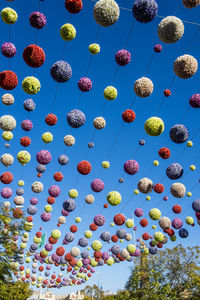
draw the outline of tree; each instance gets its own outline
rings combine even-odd
[[[31,296],[32,295],[32,291],[29,289],[29,285],[26,283],[17,281],[13,283],[8,283],[6,284],[2,282],[0,282],[0,299],[3,300],[25,300]]]

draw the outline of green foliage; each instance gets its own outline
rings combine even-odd
[[[6,284],[0,281],[0,299],[3,300],[25,300],[31,296],[32,295],[32,291],[29,289],[29,285],[26,283],[20,282],[8,283]]]

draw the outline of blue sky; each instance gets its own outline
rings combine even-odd
[[[22,59],[23,48],[36,42],[36,30],[30,26],[28,18],[31,12],[38,10],[38,1],[25,1],[1,2],[0,9],[9,6],[18,12],[18,22],[11,26],[11,41],[16,45],[17,55],[9,60],[1,54],[1,70],[14,70],[19,78],[18,87],[11,92],[15,98],[14,105],[7,107],[0,103],[1,115],[8,114],[13,115],[18,123],[9,149],[4,148],[4,140],[1,139],[0,155],[10,152],[15,158],[15,162],[9,169],[14,175],[14,181],[10,186],[15,192],[19,178],[25,181],[24,208],[28,208],[30,198],[35,196],[31,190],[31,184],[38,179],[36,169],[37,164],[36,155],[39,150],[46,149],[52,153],[53,159],[41,179],[45,190],[39,195],[38,212],[34,217],[34,227],[30,235],[30,244],[40,225],[49,236],[52,229],[56,228],[57,220],[60,215],[63,201],[68,198],[68,190],[75,187],[78,191],[77,209],[67,217],[67,223],[59,228],[63,234],[57,245],[60,246],[65,233],[69,232],[69,227],[74,223],[77,216],[82,218],[74,243],[65,247],[67,252],[74,246],[92,221],[95,215],[101,213],[106,217],[106,224],[94,234],[92,240],[98,238],[102,231],[107,230],[114,234],[117,228],[108,227],[116,213],[122,212],[129,218],[136,208],[142,206],[145,212],[144,217],[148,217],[148,213],[151,208],[158,207],[164,216],[174,218],[171,208],[174,204],[179,204],[183,207],[182,220],[187,216],[195,216],[190,204],[198,197],[198,185],[194,190],[191,198],[176,199],[169,195],[169,199],[166,203],[161,198],[169,192],[172,181],[165,176],[161,183],[165,185],[165,192],[161,195],[151,192],[151,201],[147,202],[142,194],[135,196],[133,192],[140,178],[148,176],[157,184],[165,174],[165,169],[170,163],[179,162],[187,173],[179,181],[185,184],[188,192],[199,181],[199,134],[192,138],[199,126],[199,111],[189,107],[189,96],[199,92],[199,70],[192,78],[185,80],[175,77],[172,85],[170,85],[174,77],[173,62],[179,55],[191,54],[199,61],[199,37],[198,26],[185,22],[185,32],[181,40],[174,44],[163,44],[163,51],[155,55],[146,75],[154,82],[154,93],[145,99],[135,96],[133,89],[134,82],[145,74],[152,58],[154,45],[159,42],[157,35],[157,27],[162,18],[158,17],[148,24],[142,24],[135,21],[126,46],[132,56],[131,63],[125,67],[117,67],[114,53],[123,48],[133,21],[132,12],[121,8],[119,22],[108,28],[104,28],[95,23],[93,16],[94,1],[83,1],[83,9],[78,15],[70,15],[64,7],[64,1],[40,1],[40,9],[47,17],[47,26],[39,31],[37,44],[44,49],[46,56],[45,64],[37,69],[29,68]],[[131,263],[125,262],[111,266],[99,267],[100,280],[104,289],[116,290],[123,287],[128,277]],[[159,16],[175,15],[185,21],[199,22],[199,8],[189,10],[183,7],[181,0],[159,1]],[[55,183],[52,175],[57,171],[63,172],[64,180],[58,184],[61,189],[61,195],[57,198],[53,208],[51,221],[45,224],[40,218],[46,204],[49,186]],[[57,60],[65,60],[72,66],[72,77],[68,82],[58,85],[55,110],[51,111],[57,83],[50,77],[50,68]],[[180,145],[169,142],[169,131],[172,126],[182,122],[188,128],[190,137],[194,144],[193,148],[187,148],[186,143]],[[124,110],[129,108],[131,104],[136,114],[136,120],[130,124],[124,124],[109,158],[111,169],[101,171],[101,162],[108,159],[108,154],[123,123],[121,115]],[[144,124],[147,118],[157,116],[163,119],[165,126],[163,134],[158,137],[147,136],[144,131]],[[30,152],[32,159],[24,168],[21,178],[21,168],[16,158],[18,152],[23,149],[19,142],[20,138],[27,135],[31,138],[32,144],[26,150]],[[22,79],[27,76],[35,76],[41,81],[41,91],[32,97],[25,94],[21,87]],[[74,108],[82,110],[86,115],[86,124],[78,129],[71,129],[66,120],[67,113]],[[105,182],[105,189],[100,193],[95,195],[95,201],[91,206],[84,204],[84,196],[91,193],[90,182],[99,176]],[[189,236],[185,241],[178,237],[176,243],[168,242],[167,246],[171,247],[180,242],[186,246],[198,244],[199,226],[191,227],[184,225],[189,231]],[[69,22],[73,24],[78,32],[76,38],[70,42],[63,42],[58,31],[62,25]],[[103,209],[107,193],[113,190],[119,191],[123,197],[120,206]],[[106,128],[100,131],[96,131],[93,140],[95,147],[89,150],[87,145],[93,135],[93,119],[101,115],[106,119]],[[80,92],[77,86],[78,79],[85,76],[91,78],[93,85],[92,91],[82,94],[79,106]],[[140,167],[136,175],[131,176],[123,173],[123,163],[131,158],[137,160]],[[107,85],[114,85],[118,90],[118,98],[111,102],[107,101],[103,113],[101,114],[105,102],[103,91]],[[151,169],[153,160],[158,159],[157,151],[164,146],[169,147],[172,153],[171,159],[165,161],[159,158],[160,165]],[[79,175],[77,180],[77,163],[86,158],[92,165],[92,172],[86,176]],[[88,49],[89,43],[100,43],[101,52],[93,58],[88,74],[87,72],[90,56]],[[36,110],[28,114],[23,107],[23,100],[33,98],[36,103]],[[56,113],[59,122],[53,127],[48,127],[44,120],[47,113]],[[9,40],[9,26],[1,22],[1,44]],[[69,149],[63,144],[63,137],[71,133],[76,139],[75,145]],[[27,133],[22,130],[20,124],[25,118],[33,121],[33,130]],[[41,135],[48,130],[54,135],[53,143],[45,145],[42,141]],[[69,164],[60,168],[56,158],[63,153],[68,154]],[[157,222],[149,221],[149,226],[143,229],[139,226],[135,236],[138,237],[145,232],[153,233],[151,226]],[[132,9],[132,1],[117,0],[119,6]],[[171,88],[172,94],[168,99],[163,96],[163,90]],[[146,142],[145,146],[138,148],[138,141],[144,138]],[[195,172],[190,171],[189,166],[195,162],[197,168]],[[97,283],[97,274],[87,284]],[[59,293],[69,293],[72,288],[59,290]],[[118,185],[118,179],[123,175],[125,182]],[[108,250],[110,245],[104,244],[103,250]],[[157,113],[159,105],[163,102],[162,109]],[[117,76],[113,82],[113,75],[117,69]],[[127,247],[125,241],[120,247]],[[119,271],[123,276],[115,276]],[[2,172],[7,169],[2,165]],[[5,93],[1,88],[1,96]],[[139,225],[139,219],[134,222]],[[81,286],[72,290],[81,289]],[[185,147],[184,153],[179,157]]]

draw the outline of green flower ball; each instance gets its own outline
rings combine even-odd
[[[112,101],[112,100],[116,99],[117,95],[117,93],[118,93],[116,88],[112,86],[107,86],[104,90],[104,97],[108,100]]]
[[[176,241],[176,239],[177,239],[175,235],[173,236],[171,236],[170,239],[172,241]]]
[[[57,240],[58,239],[60,238],[61,234],[62,233],[58,230],[56,229],[52,231],[51,234],[52,237]]]
[[[162,242],[164,239],[164,234],[163,236],[162,232],[156,232],[154,235],[154,239],[158,242]]]
[[[97,251],[101,250],[102,246],[102,243],[98,240],[94,240],[96,241],[93,241],[91,245],[93,250],[96,251]]]
[[[52,206],[50,205],[45,205],[45,211],[48,213],[52,211]]]
[[[108,169],[110,167],[110,163],[108,161],[104,161],[102,162],[102,166],[104,169]]]
[[[189,225],[193,225],[194,221],[193,217],[188,216],[187,218],[186,216],[186,223]]]
[[[131,244],[130,243],[127,247],[127,251],[131,254],[133,254],[134,253],[136,249],[135,245]]]
[[[43,256],[47,257],[49,253],[49,252],[44,249],[41,251],[41,252]]]
[[[120,204],[121,200],[122,200],[121,198],[121,194],[119,192],[115,191],[112,191],[108,193],[107,198],[108,203],[113,206],[118,206],[116,205]]]
[[[76,223],[80,223],[81,222],[81,218],[80,217],[76,217],[75,221]]]
[[[53,140],[53,135],[49,132],[45,132],[44,134],[43,132],[42,138],[43,142],[48,143],[52,142]]]
[[[161,213],[159,209],[155,208],[154,208],[150,210],[149,213],[149,217],[153,220],[159,220],[161,216]]]
[[[94,55],[98,54],[100,51],[100,46],[101,45],[97,44],[93,43],[95,44],[90,44],[88,48],[90,53]]]
[[[161,118],[156,117],[152,117],[148,119],[145,123],[145,124],[144,128],[146,133],[151,136],[157,136],[161,135],[164,130],[164,123]]]
[[[76,30],[74,26],[71,24],[67,23],[63,25],[60,29],[60,34],[61,38],[65,41],[69,41],[73,40],[76,36]]]
[[[73,189],[69,190],[68,194],[70,198],[74,199],[78,197],[78,191],[76,189]]]
[[[40,90],[41,87],[40,82],[38,79],[32,76],[31,76],[24,78],[24,79],[22,83],[22,87],[25,93],[26,92],[27,94],[34,95],[32,94],[37,94]]]
[[[24,165],[28,163],[30,161],[31,157],[32,156],[28,153],[30,152],[24,151],[20,151],[17,155],[17,160],[18,160],[20,164]]]
[[[16,11],[9,7],[4,8],[1,12],[1,17],[4,23],[11,25],[12,24],[16,23],[17,19],[18,19],[18,15]]]
[[[81,260],[79,259],[76,264],[77,268],[78,266],[79,268],[83,266],[83,264]]]
[[[5,141],[9,141],[12,140],[13,136],[12,132],[8,131],[4,131],[2,134],[2,136]]]
[[[86,230],[84,234],[87,239],[91,238],[92,236],[92,232],[89,230],[87,230],[87,232]]]
[[[133,228],[134,227],[134,223],[133,219],[128,219],[125,224],[127,228]]]

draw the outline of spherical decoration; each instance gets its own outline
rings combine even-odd
[[[101,250],[102,246],[102,243],[98,240],[94,240],[96,241],[93,241],[91,245],[93,250],[96,251],[97,251]]]
[[[80,238],[78,242],[78,245],[82,247],[87,247],[88,243],[88,242],[87,238],[83,237],[84,238]]]
[[[159,166],[159,161],[155,160],[153,162],[154,167],[155,166]]]
[[[159,23],[157,31],[158,36],[161,41],[168,44],[177,42],[183,36],[184,32],[184,26],[181,20],[178,18],[174,16],[168,16],[165,18]]]
[[[33,127],[33,123],[29,120],[25,120],[21,122],[21,126],[23,130],[28,131],[30,131]]]
[[[10,154],[3,154],[1,157],[1,163],[5,166],[7,167],[13,164],[14,160],[13,156]]]
[[[197,199],[193,201],[192,206],[193,210],[196,212],[200,212],[200,199]]]
[[[109,192],[107,196],[107,200],[110,205],[115,206],[119,205],[121,202],[122,198],[120,193],[116,191],[112,191],[110,192]]]
[[[160,227],[164,230],[164,229],[172,227],[171,226],[171,220],[167,217],[163,217],[159,219],[159,223]]]
[[[165,89],[163,93],[165,97],[169,97],[171,94],[171,90],[170,89],[166,89],[166,91]]]
[[[39,164],[45,165],[49,163],[50,161],[51,163],[52,158],[51,153],[48,151],[46,150],[42,150],[37,153],[36,158]]]
[[[117,3],[113,0],[101,0],[97,1],[94,7],[93,14],[96,22],[100,25],[104,27],[107,27],[112,25],[118,21],[120,13],[119,7]]]
[[[150,196],[146,196],[146,200],[149,201],[151,200],[151,197]]]
[[[63,256],[65,253],[65,249],[62,247],[58,247],[56,250],[56,254],[59,256]]]
[[[64,144],[67,146],[73,146],[75,142],[75,138],[71,135],[66,135],[64,138]]]
[[[61,232],[58,230],[56,229],[51,232],[51,237],[55,239],[59,239],[61,235]]]
[[[91,187],[94,192],[100,192],[104,189],[104,185],[103,181],[99,179],[96,179],[92,181],[91,186]]]
[[[181,183],[175,182],[177,183],[172,184],[170,191],[172,195],[176,198],[182,198],[184,197],[186,192],[186,188],[185,185],[184,185]]]
[[[17,19],[18,19],[18,15],[16,11],[9,7],[4,8],[1,12],[1,17],[3,22],[10,25],[16,23]]]
[[[53,141],[53,136],[50,132],[46,132],[42,134],[42,139],[44,143],[49,143]]]
[[[161,118],[156,117],[153,117],[149,118],[145,123],[145,127],[144,125],[145,131],[146,133],[151,136],[157,136],[161,135],[164,130],[164,123]]]
[[[16,196],[14,199],[14,203],[17,205],[23,205],[24,203],[24,198],[21,196]]]
[[[0,128],[5,131],[10,131],[14,130],[16,126],[16,122],[15,118],[9,115],[5,115],[1,117],[0,120]]]
[[[131,59],[131,55],[130,52],[124,49],[120,50],[115,54],[115,59],[118,65],[123,66],[128,65],[126,64],[130,63]]]
[[[66,218],[64,216],[60,216],[58,219],[58,223],[61,224],[65,224],[66,222]]]
[[[124,179],[122,178],[120,178],[119,181],[119,183],[124,183]]]
[[[9,199],[12,195],[12,189],[8,188],[3,188],[1,191],[1,196],[6,199]],[[4,205],[6,208],[7,206],[6,204],[6,206]],[[7,200],[6,202],[8,202]]]
[[[93,142],[89,142],[88,144],[88,148],[93,148],[94,147],[94,143]]]
[[[200,94],[195,94],[191,96],[189,100],[189,104],[194,108],[200,108]]]
[[[110,163],[107,161],[103,161],[102,164],[101,164],[104,169],[108,169],[110,167]]]
[[[137,161],[133,160],[129,160],[125,162],[124,167],[124,171],[130,175],[133,175],[137,173],[139,169],[139,165]]]
[[[182,0],[182,2],[184,6],[185,7],[191,9],[189,8],[194,8],[200,5],[200,0]]]
[[[77,165],[77,169],[80,174],[85,175],[89,174],[90,173],[92,168],[91,164],[87,161],[82,161]]]
[[[63,201],[63,206],[64,210],[65,210],[69,212],[73,211],[73,209],[74,211],[76,207],[76,203],[73,199],[70,199],[66,200],[64,203]]]
[[[164,192],[164,186],[162,184],[158,183],[154,185],[154,190],[156,193],[160,193],[159,194]]]
[[[122,228],[120,230],[119,228],[116,232],[117,237],[121,239],[125,238],[127,234],[125,230]]]
[[[36,106],[35,102],[31,99],[26,99],[23,104],[24,107],[26,111],[31,112],[29,111],[34,111]]]
[[[50,205],[45,205],[45,207],[44,208],[47,213],[51,212],[52,210],[52,206]]]
[[[138,183],[138,185],[137,185],[140,192],[146,194],[150,193],[153,189],[153,182],[148,178],[142,178]]]
[[[140,220],[140,224],[142,227],[146,227],[148,225],[148,221],[144,218]]]
[[[112,86],[107,86],[104,90],[104,95],[105,99],[112,101],[112,100],[116,99],[117,95],[117,93],[118,93],[116,88]]]
[[[38,166],[37,164],[36,170],[40,173],[44,173],[46,170],[46,166],[41,164],[39,164]]]
[[[54,173],[54,179],[58,182],[62,181],[63,179],[63,174],[61,172],[58,172]]]
[[[43,28],[46,24],[46,19],[45,15],[40,12],[32,12],[29,17],[30,25],[35,28],[38,29],[39,29]]]
[[[61,192],[59,187],[56,185],[52,185],[49,189],[48,191],[50,196],[55,197],[55,198],[59,196]]]
[[[183,223],[181,219],[177,218],[175,218],[174,220],[173,218],[172,225],[175,229],[180,229],[182,227]]]
[[[95,223],[92,223],[92,225],[91,223],[89,227],[91,231],[95,231],[99,228],[98,227]]]
[[[38,203],[38,199],[34,197],[30,199],[30,204],[32,205],[36,205]]]
[[[76,189],[73,189],[69,190],[68,194],[70,198],[74,199],[78,197],[78,191]]]
[[[173,126],[170,130],[170,137],[173,142],[176,143],[180,144],[185,142],[188,138],[189,137],[189,133],[187,129],[184,125],[180,124],[177,124]]]
[[[135,216],[140,217],[142,217],[144,213],[142,209],[140,208],[136,208],[134,212]]]
[[[20,151],[19,153],[18,151],[17,158],[18,162],[23,165],[27,164],[31,159],[31,156],[29,152],[25,151]]]
[[[10,147],[10,144],[6,143],[5,142],[5,147],[8,148]]]
[[[161,216],[161,211],[159,209],[155,208],[154,208],[150,210],[149,213],[149,217],[153,220],[159,220]]]
[[[168,167],[166,170],[166,175],[167,173],[168,178],[173,180],[178,179],[183,175],[183,168],[180,164],[176,163],[174,163],[169,166]]]
[[[191,192],[187,192],[187,196],[190,197],[192,196],[192,193]]]
[[[24,79],[22,83],[22,87],[25,93],[33,95],[38,93],[40,90],[41,86],[40,82],[36,77],[32,76],[29,76],[25,78]]]
[[[18,182],[18,186],[24,186],[24,181],[23,180],[19,180]]]
[[[162,242],[164,239],[164,235],[160,232],[156,232],[154,235],[154,239],[158,242]]]
[[[28,137],[22,137],[20,140],[20,144],[24,147],[28,147],[31,143],[31,139]]]
[[[32,191],[36,193],[39,193],[43,191],[43,184],[40,182],[36,182],[38,181],[34,182],[31,186]]]
[[[68,163],[69,159],[65,154],[63,154],[59,156],[58,160],[59,164],[64,165],[66,165]]]
[[[98,117],[94,119],[93,122],[93,126],[97,129],[102,129],[106,126],[106,122],[104,118],[102,117]]]
[[[174,63],[174,66],[173,66],[175,74],[179,77],[183,79],[186,79],[192,77],[197,71],[198,67],[198,63],[196,59],[193,56],[185,54],[177,58]]]
[[[128,109],[124,111],[122,115],[122,119],[127,123],[130,123],[134,121],[136,116],[135,112],[133,110],[129,109]]]
[[[69,125],[73,128],[78,128],[84,125],[86,120],[85,114],[81,111],[77,109],[75,109],[71,111],[67,114],[67,121]]]
[[[193,217],[188,216],[187,218],[186,216],[186,220],[185,220],[188,225],[193,225],[194,224],[194,220]]]
[[[3,44],[2,43],[1,50],[2,54],[7,57],[10,57],[8,58],[15,56],[17,51],[16,52],[16,48],[14,44],[8,42]]]
[[[113,219],[114,223],[119,226],[122,226],[125,222],[125,216],[124,215],[119,213],[120,214],[116,214]]]
[[[158,44],[157,43],[154,47],[154,51],[158,53],[160,53],[162,50],[162,45]]]
[[[12,182],[13,181],[13,177],[12,173],[8,172],[3,172],[5,173],[1,174],[0,179],[1,182],[5,184],[8,184]]]
[[[65,7],[69,12],[74,14],[78,13],[82,10],[83,4],[82,5],[82,0],[65,0]]]
[[[98,226],[103,226],[105,223],[105,217],[102,215],[96,215],[94,218],[94,223]]]
[[[23,58],[27,65],[31,67],[37,68],[44,64],[45,58],[45,54],[42,48],[36,45],[32,44],[25,48],[23,52]]]
[[[13,104],[15,100],[13,96],[14,95],[12,95],[8,93],[7,93],[3,95],[2,95],[1,99],[3,104],[8,105],[12,105]]]
[[[12,132],[8,131],[4,131],[2,134],[3,139],[7,141],[8,141],[12,140],[13,136]],[[0,121],[1,123],[1,118]]]
[[[170,149],[166,148],[167,147],[162,147],[158,152],[159,156],[164,159],[168,159],[171,155],[171,153]]]
[[[92,88],[92,82],[89,78],[85,77],[81,78],[78,82],[78,86],[81,91],[86,92],[91,90]]]
[[[76,30],[74,26],[71,24],[67,23],[63,25],[60,29],[60,34],[61,38],[65,41],[69,41],[73,40],[76,36]]]
[[[67,81],[71,78],[72,74],[72,70],[70,65],[65,61],[57,61],[57,62],[53,64],[50,70],[50,73],[53,79],[57,82],[62,83]]]
[[[72,242],[74,239],[74,235],[71,233],[67,233],[65,236],[65,240],[68,242]]]
[[[181,228],[178,233],[180,234],[178,235],[182,238],[187,238],[189,234],[188,230],[184,228]]]
[[[146,97],[150,96],[152,93],[154,88],[153,83],[149,78],[143,77],[138,79],[137,79],[134,84],[134,91],[136,95],[143,98]]]
[[[158,10],[158,6],[155,0],[135,0],[132,11],[134,18],[139,22],[143,23],[147,23],[151,21],[156,17]]]
[[[78,257],[80,255],[80,251],[79,248],[75,247],[73,247],[70,252],[73,257]]]
[[[187,147],[192,147],[193,145],[192,141],[188,141],[187,143]]]
[[[100,46],[101,45],[97,44],[93,43],[95,44],[90,44],[88,48],[90,53],[94,55],[98,54],[100,51]]]
[[[33,215],[37,213],[37,207],[33,205],[30,205],[27,209],[27,213],[31,215]]]

